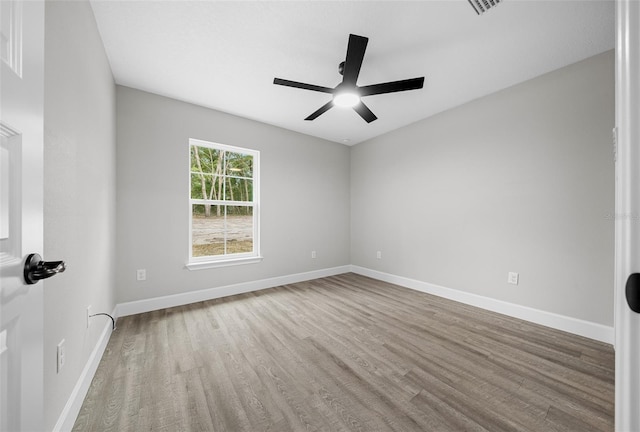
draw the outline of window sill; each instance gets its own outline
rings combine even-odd
[[[195,262],[187,263],[185,266],[189,271],[208,269],[240,265],[257,263],[263,260],[262,255],[257,257],[250,257],[229,259],[225,260],[209,261]]]

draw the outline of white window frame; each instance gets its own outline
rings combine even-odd
[[[260,262],[263,258],[260,254],[260,204],[260,152],[256,150],[231,146],[223,144],[190,138],[188,145],[189,155],[188,159],[187,176],[189,230],[188,253],[188,260],[186,267],[190,270],[194,270]],[[191,199],[191,149],[192,145],[248,155],[253,156],[253,198],[252,202],[241,201]],[[221,205],[228,206],[251,206],[253,210],[253,251],[249,252],[197,257],[193,257],[193,237],[192,233],[193,205],[199,204]]]

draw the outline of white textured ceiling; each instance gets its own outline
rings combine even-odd
[[[92,5],[116,82],[121,84],[337,142],[355,144],[515,84],[613,48],[614,44],[614,1],[506,0],[479,17],[466,0],[422,1],[153,1],[92,0]],[[369,97],[362,99],[379,118],[368,125],[352,109],[334,108],[313,121],[304,121],[305,117],[330,100],[327,94],[273,85],[274,76],[334,88],[341,80],[336,67],[344,60],[349,33],[369,37],[369,42],[357,85],[363,85],[426,76],[424,89]]]

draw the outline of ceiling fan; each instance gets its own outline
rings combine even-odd
[[[362,97],[409,90],[422,89],[424,82],[424,77],[396,81],[364,86],[357,86],[357,80],[359,75],[368,41],[367,37],[350,34],[347,49],[346,59],[339,64],[338,71],[343,77],[342,83],[333,88],[325,87],[278,78],[274,78],[273,84],[332,94],[334,98],[304,119],[306,120],[314,120],[334,106],[352,107],[368,124],[378,118],[361,100]]]

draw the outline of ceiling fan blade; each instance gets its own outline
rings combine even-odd
[[[313,113],[306,118],[304,119],[310,121],[315,119],[327,111],[334,106],[333,101],[333,99],[326,104],[321,107]]]
[[[325,87],[309,84],[293,81],[278,78],[274,78],[273,84],[291,87],[320,92],[329,93],[333,92],[332,88]]]
[[[359,75],[363,60],[368,41],[367,37],[350,34],[349,39],[343,73],[343,83],[355,86]]]
[[[419,78],[416,78],[378,84],[360,87],[358,90],[361,96],[367,96],[388,93],[419,89],[423,88],[424,80],[424,76]]]
[[[367,123],[371,123],[371,122],[376,120],[377,118],[373,112],[364,104],[364,103],[360,102],[358,104],[353,107],[353,108]]]

